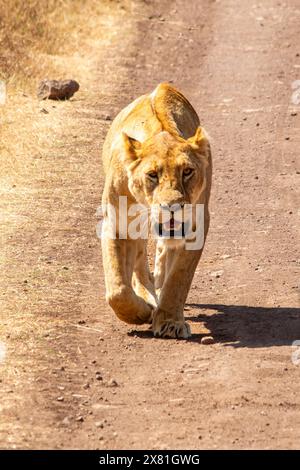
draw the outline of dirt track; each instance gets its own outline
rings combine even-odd
[[[2,271],[1,341],[6,345],[7,355],[0,367],[0,448],[298,448],[300,440],[300,403],[299,388],[300,366],[291,362],[292,341],[300,339],[300,321],[297,256],[298,241],[297,182],[299,177],[300,107],[291,102],[293,80],[300,79],[299,32],[300,9],[297,0],[234,1],[151,0],[121,3],[114,13],[98,19],[105,39],[85,46],[85,70],[80,77],[81,90],[70,103],[42,104],[49,114],[37,113],[33,126],[52,136],[43,159],[31,154],[18,161],[19,172],[4,187],[1,203],[1,241],[4,247],[4,267]],[[146,328],[129,328],[117,320],[105,303],[99,239],[95,236],[96,210],[100,202],[103,181],[101,168],[100,149],[110,121],[123,106],[161,81],[172,81],[191,101],[212,138],[214,173],[211,207],[212,223],[204,255],[198,267],[188,300],[186,313],[194,335],[190,341],[154,340]],[[215,337],[215,345],[200,345],[201,337],[209,332]],[[19,105],[26,106],[26,97]]]

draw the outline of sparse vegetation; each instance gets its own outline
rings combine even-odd
[[[27,89],[32,89],[33,81],[49,73],[56,71],[54,56],[58,54],[68,54],[77,49],[92,31],[92,23],[95,15],[100,14],[107,5],[113,3],[105,0],[29,0],[25,2],[21,0],[13,0],[9,2],[5,0],[0,0],[0,79],[14,85],[21,85]]]
[[[57,79],[77,79],[84,90],[85,80],[89,72],[94,55],[93,43],[102,44],[107,30],[105,30],[105,21],[110,21],[123,5],[117,0],[28,0],[24,2],[20,0],[0,0],[0,80],[5,82],[7,92],[5,105],[0,105],[0,176],[11,179],[13,174],[24,174],[26,163],[25,155],[45,152],[52,140],[54,129],[61,126],[62,114],[51,115],[51,120],[42,120],[41,107],[51,105],[39,102],[36,95],[38,83],[44,78]],[[59,110],[68,107],[67,103],[58,103]]]

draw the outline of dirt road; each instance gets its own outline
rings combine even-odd
[[[103,28],[103,39],[88,43],[76,58],[61,58],[67,74],[76,66],[82,90],[68,103],[33,104],[29,97],[20,96],[19,106],[28,109],[27,123],[41,136],[39,152],[28,154],[24,148],[15,158],[14,172],[6,172],[3,178],[1,203],[1,238],[2,247],[1,291],[0,448],[148,448],[161,449],[184,448],[300,448],[300,367],[293,341],[300,339],[298,232],[297,181],[299,177],[300,107],[292,102],[292,83],[300,78],[299,5],[297,0],[234,1],[184,0],[137,1],[121,2],[100,19],[95,18],[95,28]],[[143,327],[131,328],[119,322],[105,303],[100,244],[95,234],[96,210],[100,203],[103,182],[100,149],[112,117],[133,98],[153,88],[161,81],[171,81],[190,99],[211,136],[214,162],[214,180],[211,205],[212,223],[204,255],[196,273],[186,308],[193,335],[191,341],[157,340]],[[200,338],[209,332],[215,339],[215,344],[203,346]]]

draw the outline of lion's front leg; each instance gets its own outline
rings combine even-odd
[[[167,249],[165,245],[162,241],[158,240],[156,247],[155,263],[154,276],[154,282],[156,294],[158,298],[159,298],[161,291],[165,278],[166,273],[167,255]]]
[[[191,251],[187,250],[183,247],[168,250],[168,256],[171,260],[169,269],[166,276],[161,292],[157,309],[154,312],[153,317],[152,328],[155,336],[162,337],[181,338],[186,339],[191,336],[190,326],[184,321],[184,305],[188,294],[195,270],[203,250]]]
[[[147,304],[151,305],[155,308],[157,305],[157,299],[154,286],[153,277],[150,272],[148,263],[147,254],[147,243],[143,240],[136,240],[135,242],[137,245],[137,251],[135,264],[133,273],[132,282],[135,293],[140,297],[144,299]]]
[[[123,321],[130,324],[139,324],[151,322],[153,307],[146,302],[143,298],[136,294],[132,286],[132,277],[136,256],[136,241],[128,240],[113,239],[106,235],[105,222],[104,223],[103,235],[101,240],[102,244],[103,262],[105,276],[106,294],[106,298],[109,304],[119,318]]]

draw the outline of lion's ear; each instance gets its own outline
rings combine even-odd
[[[132,137],[128,136],[125,132],[122,133],[124,145],[126,152],[127,155],[133,160],[134,160],[139,157],[138,156],[140,150],[142,146],[141,142],[140,142]]]
[[[194,135],[187,140],[190,145],[196,150],[200,150],[200,149],[205,147],[208,143],[208,141],[207,137],[203,128],[199,126],[196,131]]]

